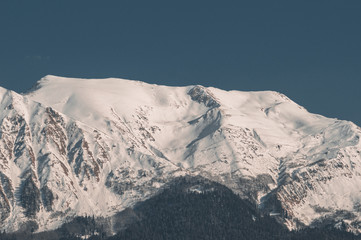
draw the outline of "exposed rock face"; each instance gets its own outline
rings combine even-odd
[[[203,104],[207,107],[212,108],[219,107],[220,105],[214,95],[208,90],[205,87],[201,86],[196,86],[192,88],[191,88],[188,93],[192,100]]]
[[[180,87],[157,86],[134,81],[115,79],[91,80],[62,78],[49,76],[40,81],[33,92],[22,95],[0,88],[0,228],[8,232],[30,227],[41,231],[55,228],[76,216],[111,216],[153,195],[174,178],[186,175],[201,176],[225,185],[243,198],[250,200],[267,214],[271,214],[291,229],[309,225],[319,225],[326,219],[334,219],[351,231],[360,231],[361,213],[359,201],[361,197],[361,159],[360,128],[349,122],[331,119],[310,113],[283,95],[275,92],[230,92],[200,86]]]
[[[10,205],[10,203],[3,190],[4,189],[0,189],[0,217],[1,221],[2,221],[9,217],[11,208]]]

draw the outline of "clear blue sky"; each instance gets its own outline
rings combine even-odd
[[[117,77],[140,80],[152,83],[170,85],[189,85],[198,84],[230,90],[275,90],[283,93],[310,111],[324,115],[352,121],[361,126],[361,0],[286,0],[282,1],[276,0],[221,1],[203,0],[161,1],[113,0],[43,0],[0,0],[0,86],[20,92],[28,90],[38,79],[48,74],[72,77],[96,78]]]

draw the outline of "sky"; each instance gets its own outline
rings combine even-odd
[[[98,0],[0,0],[0,86],[19,92],[24,92],[29,89],[40,79],[48,74],[67,77],[98,78],[116,77],[144,81],[150,83],[175,86],[196,85],[211,86],[227,90],[255,91],[270,90],[281,92],[310,111],[330,117],[352,121],[361,127],[361,0],[259,0],[239,1],[187,0],[178,1]]]

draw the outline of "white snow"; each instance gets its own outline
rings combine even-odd
[[[207,87],[197,101],[187,93],[196,86],[178,87],[169,87],[122,79],[81,79],[46,76],[38,82],[38,86],[31,92],[21,95],[0,88],[0,107],[5,110],[11,103],[15,108],[0,112],[1,132],[11,128],[10,117],[16,114],[23,116],[29,128],[30,136],[26,141],[33,150],[37,158],[49,152],[49,161],[39,174],[39,188],[46,184],[56,189],[57,199],[52,207],[59,212],[69,211],[67,216],[84,215],[109,216],[149,196],[162,186],[163,182],[151,181],[155,176],[161,176],[165,179],[186,174],[202,175],[225,184],[234,190],[239,191],[234,179],[248,179],[253,181],[263,174],[269,176],[268,189],[261,189],[258,194],[259,201],[274,189],[278,190],[279,198],[292,216],[299,221],[308,224],[337,210],[346,210],[356,214],[356,219],[361,220],[361,213],[355,210],[361,198],[360,128],[350,122],[332,119],[311,113],[283,95],[274,91],[253,92],[227,91]],[[14,186],[19,186],[21,179],[20,175],[27,169],[33,169],[26,157],[22,157],[1,169],[13,182]],[[53,217],[43,207],[37,217],[41,230],[55,228],[63,222],[65,217]],[[64,121],[55,124],[57,134],[46,136],[42,132],[48,126],[47,107],[54,109]],[[22,218],[21,208],[14,203],[11,215],[2,228],[17,229],[9,226]],[[108,184],[110,174],[115,182],[127,183],[131,188],[127,189],[120,195],[113,192]],[[207,107],[202,101],[205,96],[217,102],[219,106]],[[96,169],[95,161],[99,166],[99,175],[87,177],[87,169]],[[81,163],[68,161],[69,154],[82,157]],[[77,143],[83,144],[83,152],[71,152],[69,148],[76,149]],[[141,193],[132,185],[143,186],[150,186]],[[61,141],[67,146],[65,155],[61,153]],[[294,227],[292,220],[287,218],[286,222],[290,229]],[[9,141],[15,141],[9,131]],[[316,211],[316,206],[327,211]],[[301,201],[290,201],[294,197]],[[158,173],[160,165],[163,172]]]

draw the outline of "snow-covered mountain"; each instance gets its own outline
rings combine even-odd
[[[328,118],[310,113],[282,94],[270,91],[258,92],[227,91],[199,86],[177,87],[161,86],[121,79],[78,79],[46,76],[27,94],[18,94],[0,87],[0,228],[8,232],[21,229],[31,224],[39,231],[53,229],[77,216],[89,215],[108,217],[153,195],[166,183],[177,177],[187,175],[200,175],[225,185],[235,192],[257,204],[264,213],[272,215],[291,229],[320,224],[328,219],[347,227],[349,231],[361,232],[361,145],[360,141],[361,129],[351,122]]]

